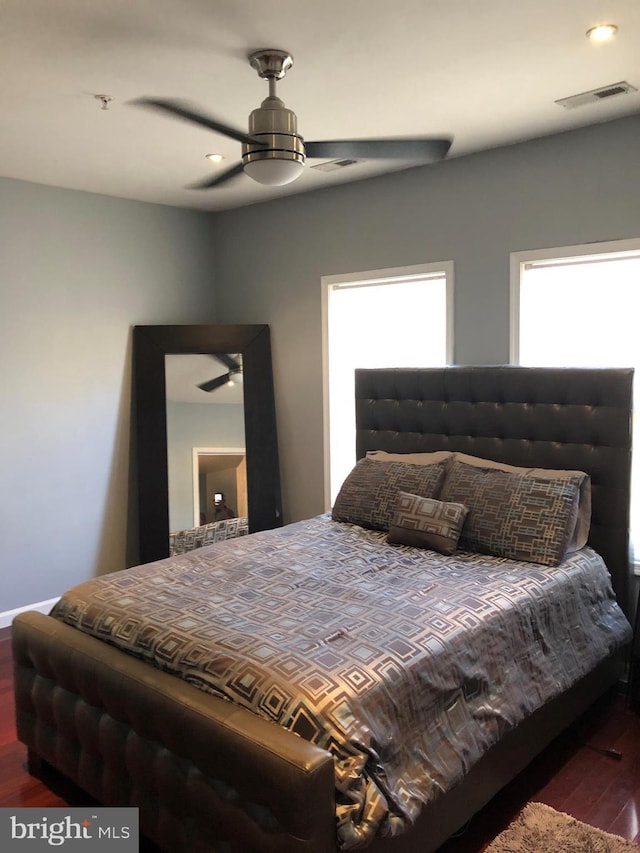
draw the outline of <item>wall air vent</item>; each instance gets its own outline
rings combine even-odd
[[[556,100],[555,103],[567,109],[572,109],[590,104],[596,103],[616,96],[635,92],[638,90],[626,81],[621,81],[596,89],[564,98]]]
[[[340,159],[318,164],[311,167],[311,168],[327,172],[332,171],[356,164],[361,161],[351,159]]]

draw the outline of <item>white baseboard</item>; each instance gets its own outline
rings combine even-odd
[[[48,614],[52,607],[56,604],[60,597],[57,597],[46,601],[43,601],[28,605],[8,611],[0,612],[0,629],[10,626],[14,617],[20,613],[32,610],[38,611],[45,614]]]

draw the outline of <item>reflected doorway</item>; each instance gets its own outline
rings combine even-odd
[[[247,517],[248,513],[246,460],[245,448],[238,448],[193,447],[193,481],[194,491],[193,498],[194,516],[193,527],[219,520],[223,517]],[[215,499],[222,494],[228,511],[221,515]]]

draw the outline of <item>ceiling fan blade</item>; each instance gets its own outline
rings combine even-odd
[[[202,390],[206,392],[211,392],[224,385],[228,383],[231,377],[231,373],[227,373],[208,381],[198,385],[197,387]]]
[[[159,99],[147,97],[134,99],[133,104],[153,108],[200,125],[209,129],[227,136],[235,140],[253,145],[262,144],[259,140],[242,131],[236,129],[200,112],[187,102],[173,99]]]
[[[241,366],[237,359],[230,354],[226,353],[211,353],[211,357],[221,362],[230,371],[239,371],[241,368]]]
[[[199,182],[189,185],[189,189],[207,189],[212,188],[226,182],[237,175],[243,172],[243,165],[241,162],[222,172],[206,178]]]
[[[369,139],[335,140],[305,142],[305,151],[308,158],[346,159],[389,159],[418,160],[424,162],[433,162],[444,158],[452,144],[452,140],[448,138],[424,138],[400,139]]]

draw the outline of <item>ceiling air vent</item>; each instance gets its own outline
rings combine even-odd
[[[555,103],[567,109],[572,109],[605,100],[620,95],[632,93],[638,90],[626,81],[622,81],[565,98],[556,100]]]
[[[311,167],[311,168],[327,172],[332,171],[356,164],[360,161],[353,159],[340,159],[318,164]]]

